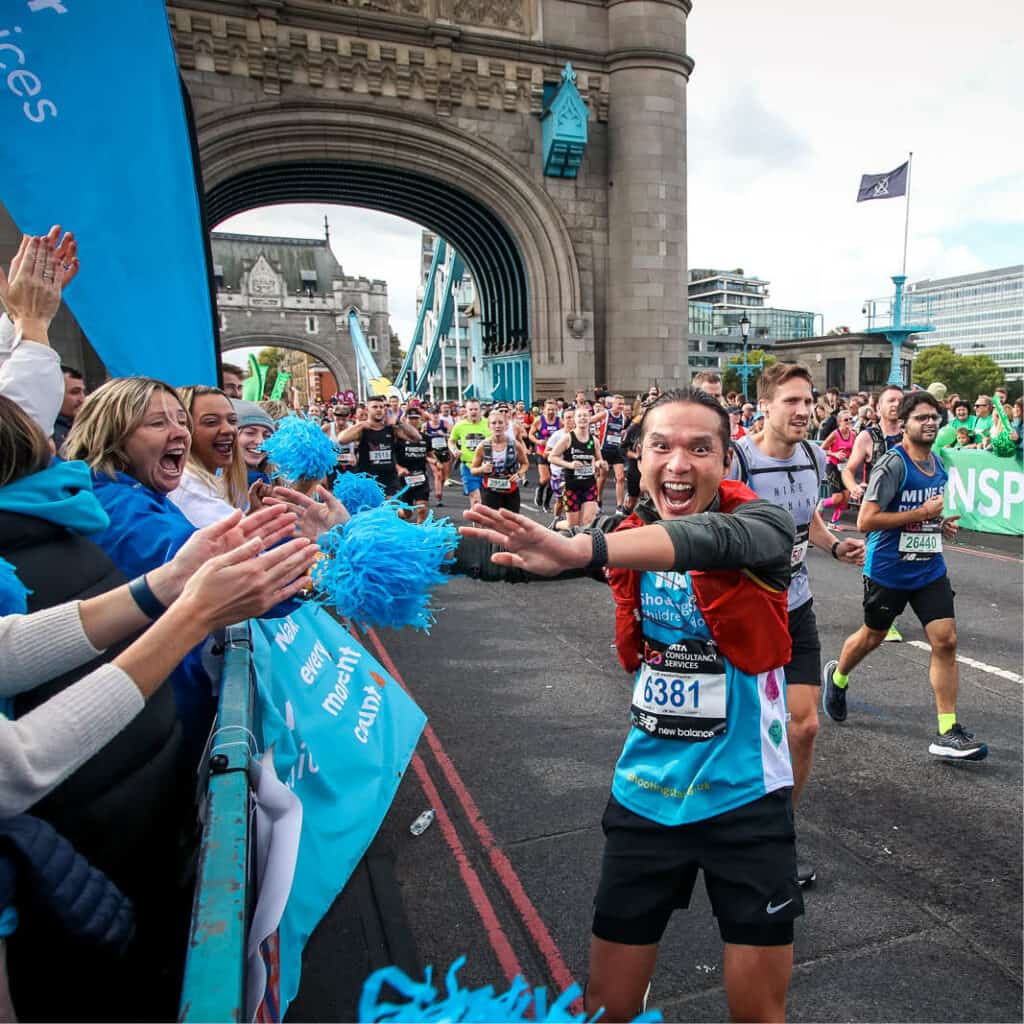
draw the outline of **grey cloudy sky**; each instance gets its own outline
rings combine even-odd
[[[738,268],[771,281],[771,305],[823,313],[825,330],[838,324],[860,327],[862,300],[890,294],[889,276],[901,268],[905,205],[902,199],[855,204],[860,174],[892,170],[914,151],[908,267],[910,280],[971,272],[1024,261],[1024,149],[1019,46],[1024,34],[1024,6],[999,0],[897,0],[875,5],[840,4],[835,0],[737,0],[731,3],[696,0],[688,25],[688,51],[697,64],[688,89],[688,265]],[[324,211],[330,216],[333,249],[346,271],[388,280],[393,324],[405,344],[413,329],[419,262],[419,228],[391,216],[348,208],[295,206],[244,213],[221,226],[231,230],[315,237],[321,234]]]

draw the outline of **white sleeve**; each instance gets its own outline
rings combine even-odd
[[[0,617],[0,696],[10,696],[23,692],[91,660],[101,653],[88,640],[81,622],[78,602],[70,602],[26,615],[14,614]]]
[[[64,399],[64,382],[58,353],[50,347],[17,336],[9,318],[4,314],[0,319],[0,393],[17,404],[38,423],[47,437],[52,435],[55,421]]]
[[[21,814],[50,792],[126,727],[145,705],[142,694],[128,675],[114,664],[107,664],[100,667],[14,722],[0,716],[0,817]]]
[[[210,493],[204,484],[186,471],[183,475],[180,486],[166,495],[181,511],[193,526],[199,529],[221,521],[234,512],[234,508],[220,496]]]

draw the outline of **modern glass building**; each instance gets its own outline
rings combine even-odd
[[[765,303],[769,295],[769,282],[744,274],[742,269],[727,271],[697,268],[689,271],[688,290],[689,330],[689,363],[691,370],[720,369],[732,357],[742,352],[742,339],[739,322],[745,315],[751,323],[748,342],[751,348],[766,348],[779,341],[814,337],[816,313],[767,307]]]
[[[1024,264],[937,280],[926,279],[909,284],[907,291],[908,308],[906,320],[934,324],[935,331],[914,338],[921,349],[938,344],[950,345],[959,355],[988,355],[1003,368],[1008,381],[1024,381]]]

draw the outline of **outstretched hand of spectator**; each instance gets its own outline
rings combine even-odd
[[[284,507],[295,514],[298,520],[295,527],[295,532],[314,541],[323,533],[335,526],[344,524],[351,517],[344,505],[325,487],[319,484],[313,492],[320,500],[288,487],[278,486],[273,489],[273,496],[264,498],[264,503],[270,507]]]
[[[283,506],[273,506],[245,517],[238,510],[220,521],[193,533],[171,561],[147,574],[147,581],[160,602],[167,606],[181,593],[192,576],[211,560],[237,549],[251,541],[258,540],[262,549],[267,549],[294,535],[296,516]]]
[[[275,605],[290,598],[312,584],[308,573],[320,549],[303,537],[295,538],[271,550],[264,552],[261,537],[255,537],[240,546],[205,563],[189,580],[179,599],[182,606],[208,629],[213,630],[264,614]]]

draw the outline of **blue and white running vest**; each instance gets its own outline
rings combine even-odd
[[[934,519],[897,528],[869,532],[867,539],[864,575],[885,587],[903,590],[917,590],[945,575],[946,567],[942,553],[942,515]],[[939,458],[933,455],[934,474],[926,474],[915,463],[902,446],[898,445],[886,454],[886,458],[900,457],[904,465],[903,483],[896,496],[881,512],[902,512],[918,508],[931,498],[944,492],[948,476]]]
[[[794,784],[788,745],[784,672],[781,667],[755,676],[742,672],[721,654],[695,601],[688,574],[672,572],[644,572],[640,584],[644,642],[641,665],[635,674],[630,729],[615,769],[612,792],[617,801],[639,815],[668,826],[693,823],[748,804],[770,792]]]

